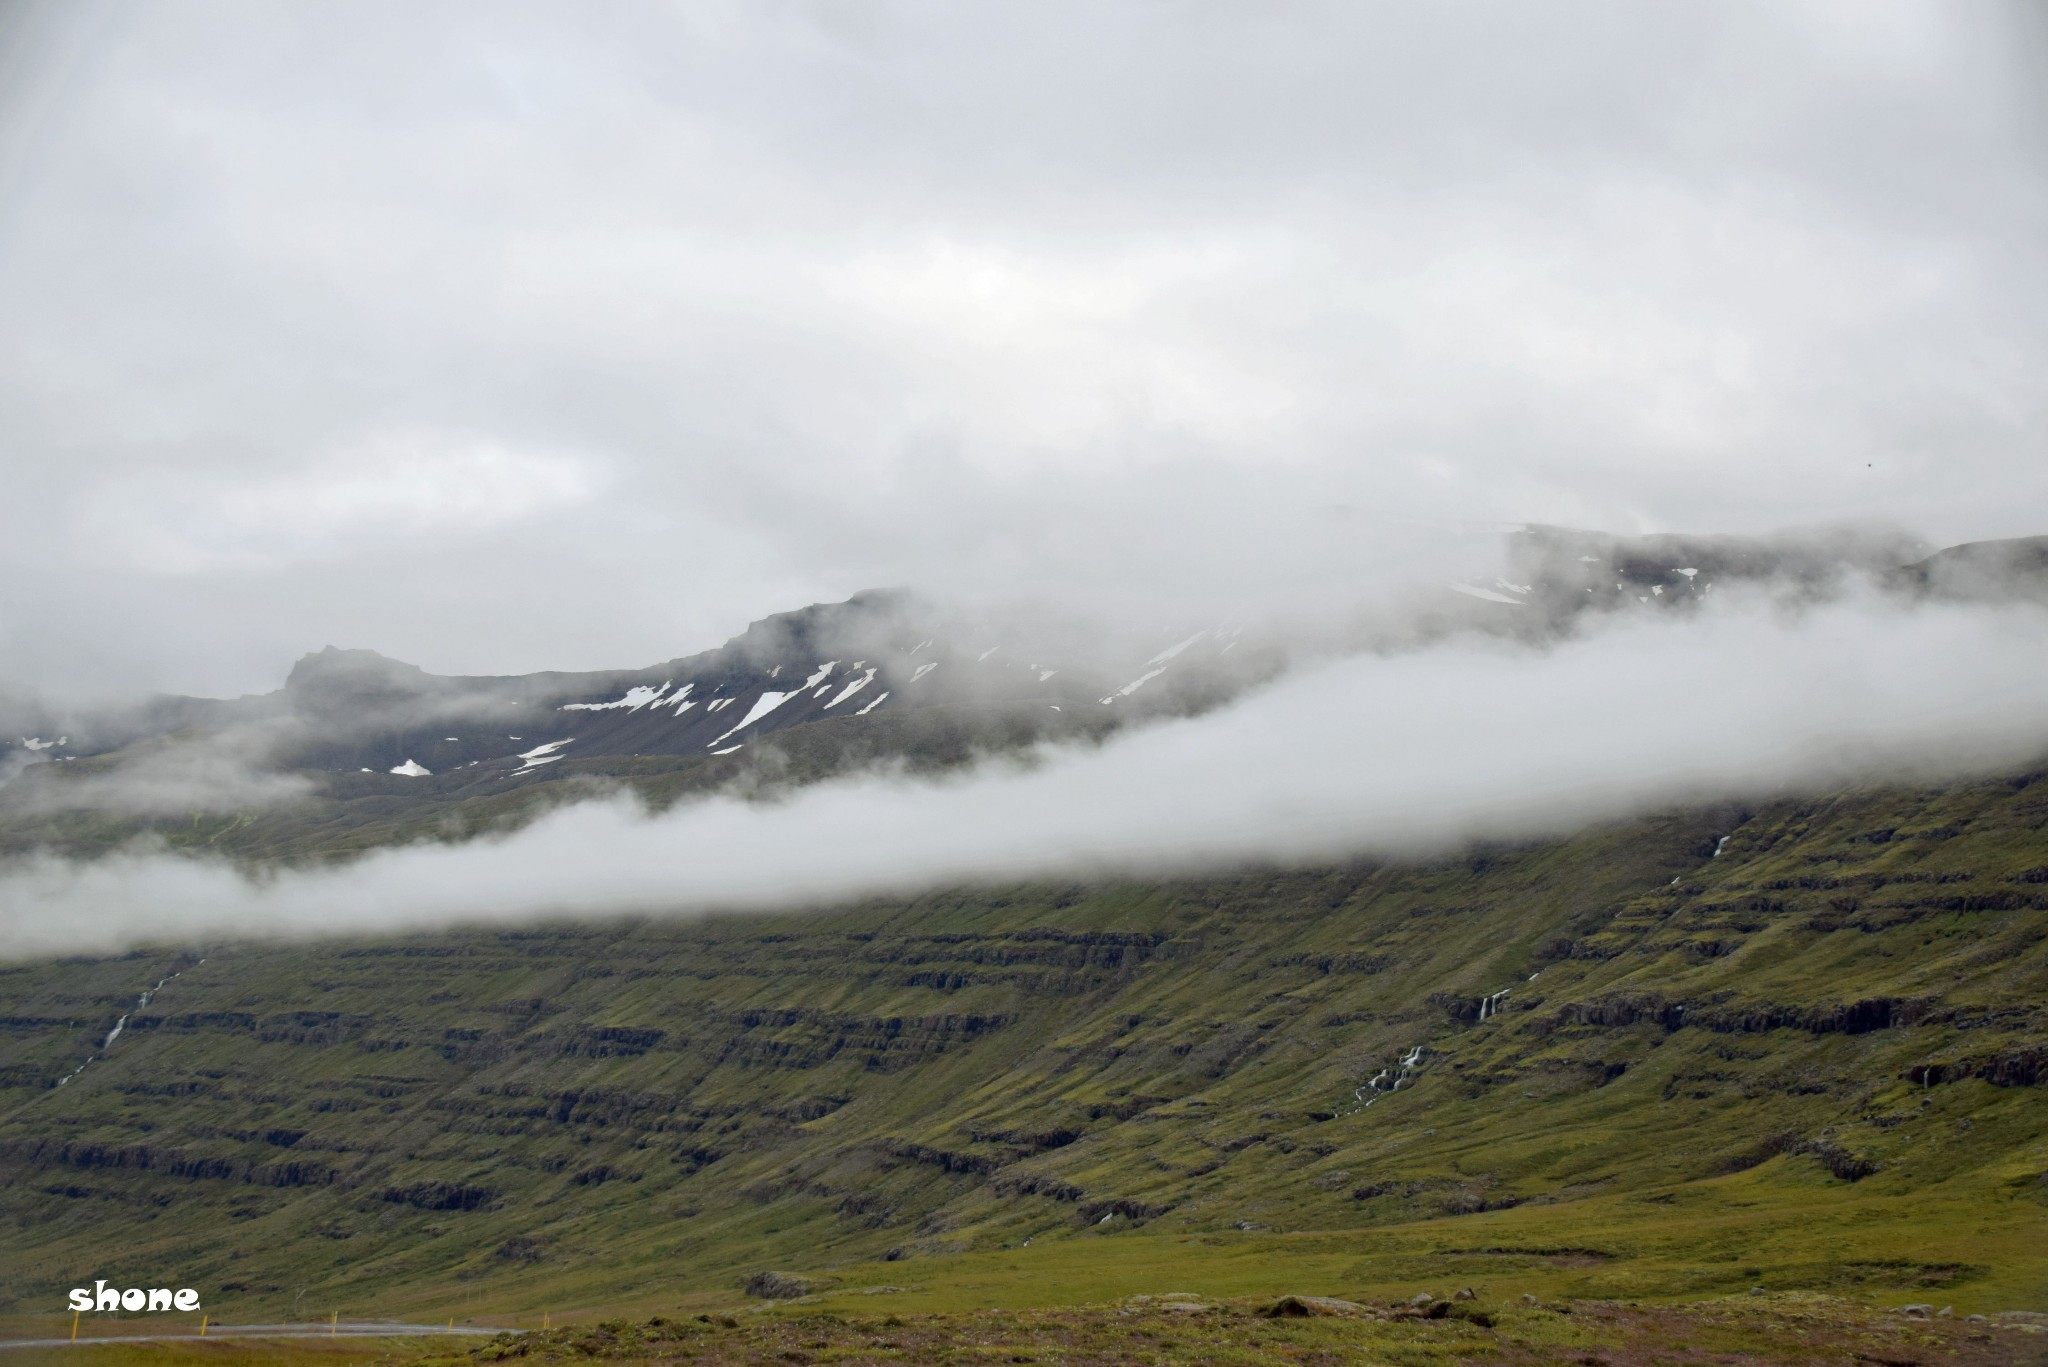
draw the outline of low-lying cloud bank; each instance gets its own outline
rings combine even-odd
[[[317,785],[305,775],[278,772],[265,763],[277,726],[253,726],[202,739],[163,741],[142,751],[117,770],[76,774],[63,771],[61,783],[37,785],[8,795],[16,811],[38,812],[89,811],[123,815],[173,816],[196,811],[228,811],[285,803],[311,794]]]
[[[822,902],[952,883],[1035,877],[1184,873],[1258,862],[1430,853],[1473,840],[1538,837],[1680,801],[1818,789],[1865,778],[1945,778],[2009,768],[2048,752],[2048,613],[2035,608],[1895,608],[1862,600],[1794,614],[1762,602],[1727,602],[1690,620],[1629,620],[1546,652],[1472,640],[1404,656],[1351,658],[1288,677],[1217,713],[1133,732],[1100,749],[1047,752],[1034,767],[1004,766],[940,784],[871,777],[816,786],[774,805],[718,798],[651,819],[627,801],[570,807],[505,840],[389,850],[343,868],[251,880],[223,865],[161,854],[137,854],[85,864],[43,859],[0,877],[0,943],[16,957],[228,936],[356,933],[623,913],[673,914]]]

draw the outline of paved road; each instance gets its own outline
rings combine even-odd
[[[430,1324],[343,1321],[334,1326],[304,1323],[243,1325],[208,1325],[205,1338],[255,1338],[276,1339],[417,1337],[422,1336],[491,1337],[501,1333],[520,1333],[524,1330]],[[19,1340],[0,1340],[0,1349],[87,1346],[91,1344],[181,1341],[200,1338],[197,1328],[187,1327],[176,1332],[124,1335],[94,1335],[82,1333],[75,1342],[68,1337]]]

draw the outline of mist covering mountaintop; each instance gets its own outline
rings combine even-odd
[[[1215,676],[1206,689],[1217,697],[1280,668],[1286,656],[1397,648],[1472,630],[1541,641],[1571,631],[1579,620],[1638,605],[1677,610],[1702,602],[1716,589],[1764,588],[1775,594],[1817,600],[1863,583],[1908,599],[2028,601],[2048,593],[2048,536],[1966,544],[1933,553],[1902,534],[1837,533],[1769,539],[1664,535],[1625,538],[1536,525],[1507,534],[1502,575],[1411,586],[1404,617],[1299,623],[1168,623],[1152,638],[1130,627],[1061,628],[1008,611],[950,606],[903,591],[877,591],[764,618],[716,650],[641,668],[487,678],[438,676],[372,650],[325,648],[297,660],[279,692],[233,700],[175,697],[85,711],[21,697],[8,702],[0,754],[15,763],[99,756],[174,733],[293,728],[291,737],[270,742],[284,768],[387,770],[413,757],[397,750],[463,743],[426,734],[463,720],[535,731],[501,738],[569,747],[572,724],[585,732],[574,754],[692,754],[732,737],[752,738],[847,707],[852,716],[893,699],[898,710],[927,699],[1078,705],[1089,698],[1130,710],[1177,688],[1186,675]],[[436,751],[436,769],[510,757],[497,737]],[[1261,663],[1234,674],[1221,657],[1242,646]],[[1527,610],[1493,614],[1442,594],[1446,588],[1463,598]],[[619,727],[658,716],[677,725]],[[914,699],[904,689],[936,675]],[[799,689],[797,675],[827,672]]]
[[[366,650],[325,649],[300,659],[281,691],[234,700],[165,699],[24,741],[0,795],[0,915],[22,945],[100,947],[236,933],[291,934],[772,907],[1058,874],[1157,876],[1361,856],[1425,857],[1480,841],[1544,838],[1678,803],[1754,801],[1862,782],[1943,781],[1992,774],[2048,750],[2048,700],[2028,683],[2045,628],[2037,542],[1955,547],[1933,554],[1892,534],[1756,539],[1610,536],[1535,526],[1508,533],[1496,574],[1408,585],[1355,612],[1310,621],[1167,621],[1148,631],[965,610],[898,591],[766,617],[721,648],[634,671],[444,678]]]

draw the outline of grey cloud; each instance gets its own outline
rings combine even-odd
[[[103,769],[89,761],[53,762],[36,766],[5,784],[0,806],[12,814],[93,811],[150,816],[245,810],[288,803],[311,793],[316,785],[304,776],[278,772],[268,765],[274,739],[244,732],[197,741],[173,740],[150,746],[115,769]]]
[[[2037,607],[1887,606],[1861,597],[1801,611],[1764,598],[1719,602],[1689,619],[1624,617],[1548,651],[1471,639],[1398,655],[1353,657],[1289,675],[1218,713],[1131,732],[1096,750],[1044,752],[1028,765],[984,769],[955,783],[920,784],[873,776],[803,790],[780,802],[713,799],[651,819],[625,803],[563,809],[508,840],[386,850],[339,870],[245,878],[221,865],[143,852],[82,866],[47,859],[17,866],[0,879],[0,939],[19,955],[233,936],[377,932],[573,915],[671,914],[831,901],[942,884],[1022,878],[1168,874],[1243,863],[1427,854],[1474,841],[1537,837],[1675,802],[1756,798],[1868,780],[1925,780],[2010,770],[2048,753],[2048,697],[2034,683],[2048,636],[2048,615]]]

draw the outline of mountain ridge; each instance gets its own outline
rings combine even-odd
[[[1238,621],[1161,626],[1156,634],[1088,643],[960,616],[904,590],[877,590],[762,618],[719,646],[645,667],[447,677],[370,650],[329,647],[300,657],[276,691],[229,700],[168,697],[67,730],[0,736],[0,856],[43,849],[89,857],[144,837],[246,858],[347,856],[378,844],[503,830],[562,802],[624,787],[656,807],[717,788],[775,789],[881,764],[929,772],[1062,738],[1096,738],[1128,724],[1207,710],[1304,661],[1367,650],[1414,650],[1463,635],[1499,635],[1544,646],[1618,612],[1693,613],[1717,593],[1748,588],[1811,603],[1864,584],[1899,601],[2048,601],[2048,537],[1965,544],[1929,554],[1896,535],[1769,538],[1610,535],[1532,524],[1506,536],[1503,572],[1489,583],[1455,581],[1432,588],[1389,621],[1337,622],[1287,637]]]

